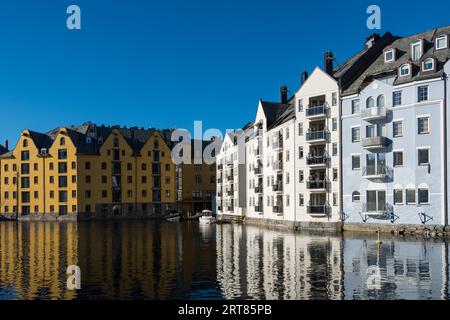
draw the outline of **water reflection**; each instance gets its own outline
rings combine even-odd
[[[380,248],[375,243],[376,239],[363,236],[347,236],[303,234],[234,224],[201,226],[194,222],[183,223],[126,221],[74,223],[34,222],[28,223],[0,222],[0,299],[237,299],[407,299],[448,299],[448,244],[440,242],[409,241],[385,238]],[[66,290],[66,267],[73,264],[79,265],[82,272],[81,291]]]

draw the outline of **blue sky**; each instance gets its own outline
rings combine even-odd
[[[280,85],[287,85],[292,93],[298,89],[301,72],[323,64],[323,53],[329,49],[336,54],[337,62],[341,63],[362,48],[366,37],[374,31],[366,29],[367,7],[372,4],[380,5],[382,12],[382,33],[389,31],[396,35],[404,36],[449,24],[450,1],[427,0],[427,11],[412,1],[354,1],[244,0],[215,1],[211,0],[161,0],[155,1],[133,0],[4,0],[0,5],[0,105],[2,117],[0,128],[0,142],[7,138],[15,144],[22,129],[26,128],[38,131],[46,131],[56,126],[76,124],[88,121],[104,124],[136,125],[140,126],[192,128],[194,120],[202,120],[204,128],[217,128],[222,130],[240,127],[254,118],[259,98],[278,101]],[[69,31],[66,27],[66,8],[71,4],[79,4],[82,14],[82,31]]]

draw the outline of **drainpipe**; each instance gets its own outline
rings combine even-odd
[[[297,123],[296,121],[296,117],[294,117],[293,126],[293,133],[292,131],[293,138],[293,142],[294,148],[293,152],[294,168],[293,176],[292,178],[294,182],[294,195],[293,199],[294,211],[294,231],[296,227],[296,221],[297,221],[296,217],[297,207],[298,209],[297,202],[297,194],[296,187],[298,180],[296,179],[297,175],[296,176],[297,171],[296,167],[297,157],[296,150],[297,148],[296,143],[296,139],[297,135],[296,128]],[[295,104],[295,100],[294,103],[294,109],[296,109]],[[264,198],[263,201],[264,203]]]
[[[443,156],[444,158],[444,194],[445,198],[444,205],[444,225],[448,227],[448,182],[447,184],[448,161],[447,148],[444,148]],[[443,127],[444,132],[443,136],[444,142],[444,146],[447,146],[447,109],[448,100],[447,102],[448,87],[447,89],[448,83],[448,75],[444,72],[442,79],[444,82],[444,104],[443,109],[444,129]]]
[[[343,201],[343,149],[342,126],[342,80],[340,77],[338,82],[339,88],[339,109],[338,120],[339,142],[338,154],[339,160],[339,171],[338,175],[339,183],[339,210],[341,226],[341,232],[344,224]]]

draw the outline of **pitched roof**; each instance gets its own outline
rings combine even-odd
[[[395,49],[396,53],[396,57],[395,62],[385,63],[384,58],[384,54],[382,51],[374,61],[343,93],[344,96],[357,93],[363,89],[374,79],[381,77],[390,75],[396,77],[394,81],[394,85],[398,84],[402,84],[415,81],[441,77],[443,74],[443,66],[450,58],[450,48],[438,50],[435,47],[435,41],[438,36],[442,35],[446,35],[450,37],[450,26],[433,29],[406,37],[396,37],[394,41],[383,49]],[[411,44],[415,41],[423,38],[424,44],[423,53],[421,59],[417,62],[411,62]],[[421,72],[421,65],[424,60],[431,57],[437,60],[436,70],[431,72]],[[400,67],[407,63],[413,63],[412,76],[399,79],[397,75]]]
[[[38,150],[42,149],[43,148],[49,148],[51,145],[53,141],[51,137],[49,135],[33,131],[29,130],[28,129],[29,135],[29,136],[33,141]]]
[[[0,155],[7,153],[8,151],[5,147],[0,144]]]
[[[266,118],[267,124],[267,128],[271,127],[288,108],[290,104],[277,103],[273,102],[263,101],[261,99],[261,105]]]
[[[290,120],[295,118],[295,105],[294,103],[290,103],[283,113],[277,118],[275,122],[273,122],[271,126],[269,126],[267,130],[270,130],[281,125],[281,124],[285,123]]]

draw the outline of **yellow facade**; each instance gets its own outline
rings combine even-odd
[[[134,217],[167,213],[175,209],[175,167],[171,160],[171,151],[157,130],[139,131],[139,138],[133,138],[134,131],[123,131],[119,128],[103,130],[104,136],[90,136],[83,132],[78,132],[68,128],[60,128],[51,135],[24,130],[16,146],[12,152],[4,154],[0,159],[0,215],[12,218],[66,218],[70,219],[79,218]],[[126,137],[121,132],[132,134]]]

